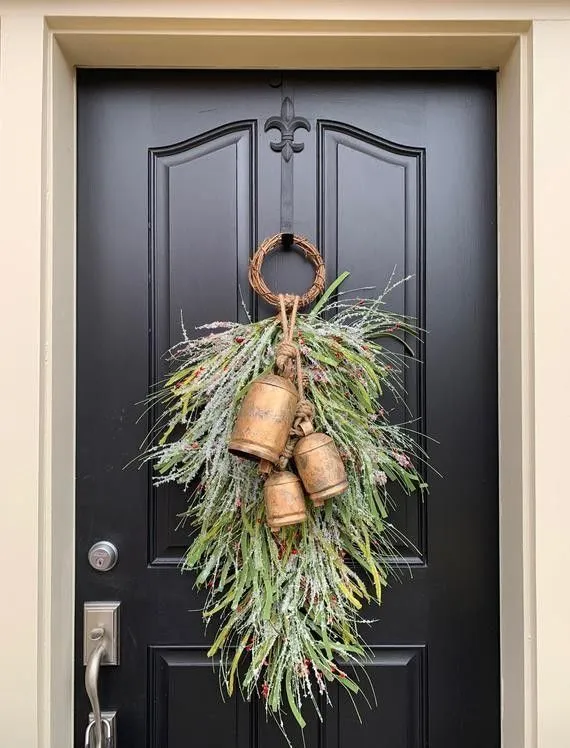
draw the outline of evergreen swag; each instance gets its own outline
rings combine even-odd
[[[350,488],[318,509],[307,503],[307,521],[273,533],[266,525],[262,478],[255,463],[229,454],[227,445],[239,406],[252,379],[273,369],[276,346],[282,335],[278,316],[248,324],[214,322],[201,328],[212,333],[193,340],[183,327],[183,339],[169,351],[175,370],[149,402],[164,409],[157,428],[164,429],[158,443],[149,447],[142,459],[153,461],[157,472],[156,485],[173,481],[193,490],[184,517],[196,528],[182,568],[197,571],[196,585],[208,591],[202,614],[206,622],[218,615],[219,627],[208,656],[219,655],[222,685],[230,696],[238,686],[247,699],[256,691],[283,730],[283,711],[288,708],[303,728],[302,703],[309,698],[317,711],[331,684],[337,683],[352,694],[359,690],[357,665],[367,659],[367,649],[358,631],[358,624],[368,622],[360,615],[364,603],[380,603],[387,576],[386,558],[395,556],[393,541],[399,533],[388,521],[389,482],[399,483],[407,493],[426,488],[415,466],[423,455],[403,426],[390,424],[380,401],[385,390],[401,400],[403,357],[380,345],[381,338],[397,338],[405,348],[404,334],[417,334],[410,320],[386,311],[384,297],[389,288],[378,298],[330,302],[333,293],[349,274],[342,274],[310,312],[297,317],[296,336],[305,375],[305,394],[315,407],[314,428],[333,437],[344,460]]]

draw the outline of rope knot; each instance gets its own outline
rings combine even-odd
[[[289,461],[293,454],[297,439],[294,436],[292,431],[291,434],[281,455],[279,459],[279,466],[280,470],[286,470]]]
[[[301,399],[298,403],[296,408],[295,419],[312,419],[314,415],[314,407],[312,403],[306,399]]]
[[[298,402],[297,406],[292,430],[296,436],[300,437],[308,435],[314,431],[312,420],[314,416],[314,408],[311,402],[303,398]]]
[[[280,375],[292,380],[295,372],[295,365],[297,354],[297,349],[295,345],[288,341],[284,340],[278,344],[276,351],[276,358],[275,365]]]
[[[277,347],[276,352],[277,357],[283,357],[293,359],[295,359],[297,354],[297,348],[294,344],[284,340],[279,343]]]
[[[283,294],[283,300],[286,308],[292,308],[295,304],[296,300],[299,301],[299,297],[293,294]]]

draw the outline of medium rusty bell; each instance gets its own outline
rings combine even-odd
[[[285,447],[294,418],[298,399],[296,388],[289,380],[274,374],[266,374],[254,380],[241,405],[229,444],[230,453],[246,458],[266,460],[274,464],[278,462],[279,458]]]
[[[337,448],[332,438],[322,433],[312,433],[298,440],[294,450],[294,457],[297,470],[310,499],[314,502],[315,506],[322,506],[325,500],[342,493],[348,488],[348,484],[344,465]]]
[[[302,522],[306,519],[306,509],[303,489],[300,479],[294,474],[288,471],[273,472],[265,481],[264,493],[267,523],[274,532],[281,527]]]

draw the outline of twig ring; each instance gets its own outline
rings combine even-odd
[[[281,235],[277,234],[264,240],[259,246],[249,264],[249,282],[255,292],[269,304],[279,307],[279,294],[273,293],[264,281],[261,271],[262,265],[267,255],[281,246]],[[293,245],[300,249],[306,259],[313,265],[315,272],[315,277],[312,285],[304,294],[299,297],[299,307],[305,307],[314,301],[325,290],[325,268],[323,260],[318,250],[313,244],[303,237],[295,235],[293,241]],[[294,295],[286,294],[286,306],[292,306]]]

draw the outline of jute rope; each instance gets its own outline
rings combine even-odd
[[[291,295],[285,295],[285,306],[290,309],[293,305],[293,299],[298,298],[297,305],[302,308],[308,305],[324,292],[325,284],[325,268],[323,260],[318,250],[313,244],[303,237],[295,235],[293,241],[293,245],[301,250],[304,256],[313,266],[315,270],[315,276],[312,286],[302,295],[298,297]],[[260,244],[249,265],[249,281],[254,291],[268,303],[274,306],[280,306],[280,294],[276,294],[271,291],[263,278],[261,271],[263,263],[267,255],[281,246],[281,235],[277,234],[266,239]]]
[[[325,268],[323,260],[317,248],[305,238],[297,235],[293,239],[293,245],[300,249],[306,259],[312,264],[315,271],[315,277],[312,285],[303,295],[281,294],[274,294],[266,284],[261,272],[263,263],[267,255],[281,246],[281,235],[277,234],[264,240],[259,246],[250,262],[248,277],[252,289],[269,304],[279,307],[280,319],[284,337],[276,349],[276,370],[282,376],[292,381],[296,378],[299,397],[294,419],[287,443],[278,465],[280,470],[285,470],[298,439],[313,432],[312,420],[314,416],[314,407],[304,396],[303,375],[300,352],[293,339],[298,309],[307,306],[323,293],[325,286]],[[274,468],[269,461],[261,460],[259,468],[261,473],[267,474]],[[287,319],[287,309],[291,309],[291,317]]]
[[[289,297],[280,293],[278,297],[281,323],[283,331],[283,340],[279,343],[276,353],[276,367],[279,374],[292,380],[296,375],[298,395],[298,401],[294,419],[287,443],[279,461],[279,469],[285,470],[289,460],[292,456],[296,443],[300,437],[310,434],[314,430],[312,422],[314,415],[314,408],[311,402],[305,399],[301,355],[298,347],[293,342],[293,338],[297,313],[300,301],[300,296]],[[287,320],[286,308],[289,300],[292,308],[290,319]]]

